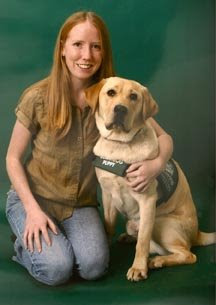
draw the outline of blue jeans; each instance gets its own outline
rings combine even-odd
[[[108,268],[109,258],[109,250],[108,243],[104,228],[99,215],[97,208],[93,207],[74,208],[73,216],[57,224],[59,231],[58,235],[53,234],[49,229],[49,233],[52,243],[49,247],[42,238],[42,250],[39,254],[36,248],[33,253],[24,248],[23,237],[25,226],[25,222],[26,214],[22,203],[14,190],[9,190],[6,209],[7,218],[13,231],[17,238],[14,244],[16,255],[12,259],[25,267],[34,278],[43,283],[50,285],[57,285],[66,282],[72,275],[75,269],[82,278],[89,280],[94,280],[104,275]]]

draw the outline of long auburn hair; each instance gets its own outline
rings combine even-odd
[[[52,132],[59,138],[64,137],[68,132],[71,126],[72,122],[71,92],[71,82],[70,73],[65,62],[65,60],[62,54],[62,49],[70,31],[74,26],[87,20],[91,22],[98,30],[101,38],[102,50],[102,62],[100,68],[93,77],[92,83],[95,83],[103,78],[109,77],[115,75],[113,64],[112,52],[109,33],[105,24],[101,18],[93,12],[87,11],[80,11],[73,14],[65,21],[60,30],[57,39],[54,52],[53,65],[49,77],[37,84],[46,87],[46,96],[48,108],[47,115],[47,124],[48,130]]]

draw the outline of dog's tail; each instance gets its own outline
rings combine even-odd
[[[196,246],[204,246],[216,243],[216,232],[208,233],[203,232],[199,231],[198,230],[197,238],[194,244]]]

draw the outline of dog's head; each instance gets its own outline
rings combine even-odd
[[[125,79],[117,77],[110,77],[102,80],[98,83],[88,88],[85,93],[87,102],[94,112],[96,112],[96,121],[99,120],[100,122],[107,131],[129,133],[131,130],[139,128],[147,118],[156,114],[158,110],[158,106],[152,97],[147,88],[135,81]],[[98,126],[98,127],[100,131],[100,126]]]

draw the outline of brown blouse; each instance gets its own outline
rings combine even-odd
[[[58,220],[62,220],[72,215],[73,207],[79,207],[97,205],[96,196],[96,186],[97,182],[95,172],[92,164],[93,156],[92,150],[98,138],[98,133],[95,122],[94,115],[92,115],[90,107],[86,106],[82,112],[77,106],[72,106],[72,125],[70,130],[66,136],[61,140],[57,141],[47,129],[46,124],[47,119],[46,114],[46,105],[42,90],[34,88],[22,96],[18,105],[15,111],[17,118],[32,134],[32,145],[30,153],[24,164],[24,166],[31,190],[43,210]]]

